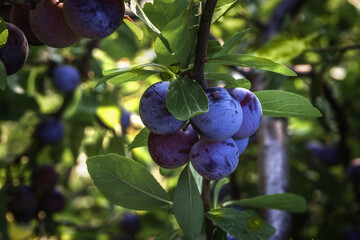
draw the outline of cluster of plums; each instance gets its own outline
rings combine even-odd
[[[39,211],[43,211],[48,214],[55,213],[61,211],[64,207],[65,203],[65,199],[62,193],[55,188],[58,179],[56,171],[50,166],[44,165],[35,170],[32,175],[31,182],[31,186],[21,185],[17,187],[13,187],[9,189],[8,210],[12,213],[14,217],[17,222],[27,222],[36,217]]]
[[[170,82],[166,81],[162,81],[151,85],[143,94],[140,100],[139,110],[140,116],[144,124],[151,132],[148,138],[148,150],[153,160],[160,166],[164,168],[176,168],[182,166],[190,161],[197,172],[202,176],[210,180],[218,180],[223,178],[234,172],[238,164],[239,159],[239,155],[243,153],[248,144],[249,138],[258,128],[260,124],[262,116],[262,107],[257,97],[249,90],[242,88],[238,88],[226,89],[218,87],[212,87],[204,90],[209,102],[209,111],[191,118],[186,126],[187,121],[181,121],[175,118],[168,110],[166,106],[166,99]]]
[[[120,222],[120,227],[122,231],[123,235],[116,238],[114,239],[119,240],[131,240],[135,239],[135,234],[140,230],[141,226],[141,222],[138,214],[134,213],[125,213],[123,217]]]
[[[24,64],[27,58],[29,49],[28,44],[37,46],[46,44],[45,45],[56,48],[62,48],[70,46],[79,41],[82,37],[90,39],[101,39],[113,33],[121,24],[124,16],[125,10],[124,2],[121,0],[67,0],[63,1],[55,0],[40,0],[33,6],[27,2],[20,6],[12,7],[10,15],[10,22],[5,23],[8,30],[8,40],[4,47],[0,49],[0,59],[3,63],[5,67],[7,75],[15,74]]]

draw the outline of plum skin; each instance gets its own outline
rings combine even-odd
[[[25,3],[18,7],[14,7],[11,12],[10,19],[11,23],[15,25],[21,29],[26,37],[30,45],[39,46],[44,44],[35,36],[35,35],[30,25],[30,16],[31,4],[27,2],[25,2]]]
[[[109,35],[115,31],[120,25],[124,16],[125,10],[124,2],[121,0],[64,0],[64,15],[67,22],[73,31],[77,33],[83,37],[91,39],[98,39],[103,38]]]
[[[240,155],[245,151],[247,146],[249,142],[249,138],[245,138],[243,139],[235,140],[234,138],[234,140],[238,148],[239,154]]]
[[[126,232],[134,234],[140,230],[140,219],[138,215],[136,214],[130,213],[128,213],[124,215],[123,220],[122,218],[120,225],[121,223],[121,228]]]
[[[50,190],[54,188],[57,182],[58,178],[57,174],[54,168],[50,166],[47,165],[43,165],[35,170],[32,175],[32,185],[34,189],[39,190],[44,192]]]
[[[189,162],[189,155],[192,145],[198,140],[198,136],[191,126],[190,124],[185,132],[181,129],[176,132],[172,134],[166,135],[161,135],[151,132],[148,138],[148,149],[151,156],[155,163],[164,168],[170,169],[179,167]]]
[[[49,191],[43,194],[40,199],[40,203],[39,205],[41,210],[44,210],[45,212],[52,213],[58,212],[62,210],[64,208],[65,204],[65,198],[61,192],[55,189],[51,190],[53,191]]]
[[[158,82],[150,86],[143,94],[140,100],[139,109],[140,118],[145,126],[152,132],[163,135],[175,133],[177,131],[185,124],[185,121],[181,121],[175,118],[168,110],[166,106],[166,97],[170,82],[166,81],[161,81],[163,82]]]
[[[262,116],[262,107],[260,102],[256,95],[250,91],[244,88],[232,88],[228,89],[229,93],[236,98],[239,102],[241,106],[243,114],[243,120],[241,125],[239,129],[233,136],[234,139],[243,139],[248,137],[255,133],[259,127],[261,122]]]
[[[225,89],[218,87],[215,87],[204,90],[207,96],[209,101],[209,111],[191,118],[191,122],[194,128],[199,134],[202,137],[210,140],[217,141],[221,141],[226,139],[234,135],[239,129],[242,122],[243,116],[241,108],[239,102],[234,99]]]
[[[79,71],[75,68],[69,65],[61,65],[63,66],[58,66],[54,69],[53,74],[53,82],[57,88],[65,92],[71,92],[76,88],[80,81],[80,75]]]
[[[63,3],[61,3],[57,0],[41,0],[36,4],[36,8],[30,10],[30,25],[36,37],[42,42],[47,45],[51,47],[58,48],[62,48],[70,46],[79,41],[82,38],[72,30],[68,25],[65,20],[63,13]]]
[[[29,221],[36,216],[37,208],[37,201],[36,196],[32,189],[29,187],[25,185],[20,185],[20,186],[13,190],[13,193],[10,201],[8,205],[9,209],[12,213],[13,214],[16,221],[21,222],[27,222]]]
[[[229,175],[234,172],[238,164],[239,160],[239,152],[235,142],[232,138],[228,138],[228,139],[221,141],[216,142],[205,139],[201,139],[192,146],[190,153],[190,161],[194,168],[200,175],[209,180],[219,180]]]
[[[37,136],[41,142],[42,141],[45,144],[54,144],[58,142],[63,138],[64,134],[64,127],[60,120],[59,120],[55,118],[52,118],[45,120],[40,123],[37,128]]]
[[[23,32],[16,26],[10,23],[6,23],[6,27],[8,30],[8,38],[6,43],[0,50],[0,59],[3,63],[5,67],[7,75],[11,75],[19,71],[25,63],[28,56],[29,47],[28,46],[28,42]]]

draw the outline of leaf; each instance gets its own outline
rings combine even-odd
[[[204,92],[200,86],[193,80],[185,78],[181,76],[171,82],[168,90],[166,100],[166,104],[167,108],[172,115],[179,120],[185,121],[192,117],[208,111],[208,100]]]
[[[214,189],[213,198],[214,199],[213,202],[214,208],[216,208],[218,204],[218,199],[221,188],[228,183],[229,183],[229,179],[227,178],[223,178],[225,179],[222,179],[218,182],[216,184]]]
[[[205,216],[217,224],[217,226],[230,234],[235,237],[242,240],[259,240],[268,239],[275,233],[275,229],[267,223],[260,218],[257,213],[253,210],[241,210],[226,208],[222,208],[220,209],[215,209],[205,214]]]
[[[173,230],[171,231],[166,233],[154,239],[155,240],[175,240],[178,234],[179,234],[179,230]]]
[[[212,18],[211,24],[213,24],[215,22],[222,16],[230,9],[232,8],[237,1],[238,0],[221,0],[220,2],[219,0],[214,10],[214,12]]]
[[[265,208],[269,208],[292,212],[302,212],[306,211],[306,200],[302,197],[295,194],[289,193],[282,193],[278,194],[274,194],[258,196],[253,198],[249,198],[245,199],[226,202],[222,206],[234,205],[238,205],[246,207]]]
[[[163,30],[166,25],[178,16],[178,13],[175,4],[170,2],[166,2],[158,0],[154,0],[154,2],[152,3],[146,3],[144,6],[143,10],[154,25],[161,31]]]
[[[8,36],[8,31],[6,27],[5,21],[0,17],[0,48],[1,48],[6,44]]]
[[[121,115],[119,107],[115,105],[108,105],[106,106],[100,106],[96,109],[96,113],[102,123],[106,125],[108,127],[115,130],[118,125],[119,127],[120,123],[120,117]]]
[[[124,18],[123,21],[133,33],[134,33],[136,37],[139,41],[143,39],[144,33],[140,26],[135,23],[134,21],[129,18],[130,19]]]
[[[225,65],[231,65],[245,67],[260,69],[269,71],[281,74],[287,76],[297,76],[295,72],[281,64],[268,59],[254,56],[245,54],[230,54],[228,55],[216,57],[209,59],[208,63],[217,63]]]
[[[150,135],[150,130],[145,127],[145,128],[142,129],[136,136],[129,146],[129,151],[135,148],[146,146],[147,146],[148,139],[149,133]]]
[[[227,55],[234,47],[238,45],[239,42],[243,37],[249,30],[250,29],[246,29],[242,31],[233,35],[224,43],[222,47],[224,49],[216,54],[215,53],[215,57]]]
[[[312,104],[305,98],[303,96],[288,92],[277,90],[264,90],[266,91],[253,92],[259,99],[261,103],[262,107],[263,115],[273,117],[291,117],[314,118],[322,116],[318,109],[312,106]]]
[[[189,168],[196,183],[198,188],[198,191],[201,192],[202,190],[202,185],[203,177],[199,174],[198,174],[192,165],[190,161],[189,166]]]
[[[199,26],[201,7],[201,1],[192,6],[190,10],[183,11],[179,16],[166,25],[162,32],[163,37],[167,40],[173,53],[176,57],[181,68],[186,69],[189,65],[192,55],[195,49],[196,43],[197,31]]]
[[[0,59],[0,88],[1,90],[5,90],[6,86],[7,78],[6,70],[4,65]]]
[[[154,26],[154,25],[148,18],[139,4],[137,0],[126,0],[124,1],[131,10],[138,18],[144,22],[144,24],[148,26],[148,28],[149,28],[156,33],[159,34],[161,33],[159,29]]]
[[[206,74],[205,75],[206,79],[221,81],[227,82],[227,86],[226,84],[225,88],[233,88],[240,87],[248,89],[252,88],[251,87],[251,83],[246,79],[242,78],[236,79],[229,74],[225,73],[208,73]]]
[[[88,171],[96,186],[105,197],[112,203],[126,208],[138,210],[149,210],[160,207],[172,205],[166,192],[149,172],[147,169],[135,161],[126,157],[113,154],[109,154],[107,155],[101,155],[92,157],[87,160]]]
[[[185,234],[185,236],[191,239],[195,239],[199,235],[201,231],[203,220],[203,209],[202,200],[196,184],[194,179],[188,166],[186,166],[182,172],[179,178],[178,183],[174,195],[174,200],[173,211],[179,225]]]

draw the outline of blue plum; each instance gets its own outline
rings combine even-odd
[[[239,151],[239,155],[240,155],[245,151],[247,146],[249,142],[249,138],[245,138],[243,139],[235,140],[235,142],[237,146]]]
[[[52,190],[47,192],[42,195],[39,202],[40,203],[39,205],[40,209],[48,213],[53,213],[61,211],[64,208],[65,204],[65,198],[61,192],[55,189]]]
[[[34,189],[44,192],[53,189],[57,182],[58,178],[57,174],[54,168],[50,166],[46,165],[43,165],[35,170],[32,175],[32,185]]]
[[[64,0],[64,15],[67,22],[72,29],[77,33],[83,37],[93,39],[98,39],[103,38],[109,35],[115,31],[119,26],[122,22],[123,16],[124,18],[125,8],[124,4],[122,0]]]
[[[27,40],[23,32],[16,26],[10,23],[6,23],[6,27],[8,31],[8,38],[6,43],[0,50],[0,59],[3,63],[5,67],[6,73],[7,75],[11,75],[15,73],[20,70],[26,61],[28,54],[29,49]]]
[[[355,158],[348,167],[348,175],[351,180],[360,184],[360,158]]]
[[[58,48],[62,48],[70,46],[79,41],[82,38],[72,30],[68,25],[65,20],[63,12],[63,3],[56,0],[40,0],[36,5],[35,9],[30,9],[30,25],[32,30],[37,38],[43,43],[51,47]]]
[[[218,87],[213,87],[205,90],[205,92],[209,102],[209,111],[191,118],[191,121],[194,128],[199,134],[202,137],[214,141],[221,141],[226,139],[230,137],[236,133],[239,129],[242,122],[243,116],[242,111],[240,105],[225,89]]]
[[[64,134],[64,129],[63,125],[59,119],[54,118],[50,118],[48,119],[43,121],[38,125],[37,130],[37,135],[40,141],[41,141],[45,144],[53,144],[58,142],[63,138]]]
[[[166,97],[170,82],[166,81],[161,81],[163,82],[158,82],[150,86],[143,94],[140,100],[139,109],[140,118],[144,124],[150,131],[161,135],[174,133],[180,129],[185,123],[185,121],[181,121],[176,119],[168,110],[166,106]]]
[[[29,221],[36,216],[37,208],[37,203],[36,196],[32,189],[29,187],[24,185],[20,185],[20,186],[14,189],[10,195],[9,209],[13,214],[16,221],[21,222],[27,222]]]
[[[227,234],[227,240],[238,240],[238,239],[228,233]]]
[[[261,104],[259,100],[255,94],[248,90],[244,88],[232,88],[228,89],[229,93],[237,99],[241,106],[243,114],[243,120],[241,125],[237,132],[233,136],[234,139],[243,139],[248,137],[255,133],[259,127],[261,122],[262,116],[262,109]]]
[[[212,180],[219,180],[225,177],[234,172],[238,164],[239,160],[239,153],[236,144],[232,138],[228,138],[228,139],[216,142],[205,139],[201,139],[192,146],[190,153],[190,160],[195,170],[202,176],[207,179]]]
[[[129,128],[130,122],[131,113],[124,108],[122,108],[121,116],[120,121],[121,126],[122,130],[122,133],[125,134],[126,134],[127,130],[128,126]]]
[[[345,240],[359,240],[360,238],[360,228],[350,228],[345,231]]]
[[[126,232],[133,234],[139,231],[141,226],[141,224],[139,216],[136,214],[131,213],[126,213],[121,221],[121,228]]]
[[[340,163],[340,155],[339,150],[335,145],[325,144],[322,143],[317,141],[308,141],[306,145],[307,149],[318,159],[324,164],[328,166],[332,166],[336,165]]]
[[[80,74],[78,70],[72,66],[68,65],[64,65],[60,66],[57,66],[53,71],[53,82],[56,87],[60,90],[66,92],[71,92],[76,88],[80,81]]]
[[[198,136],[194,129],[189,125],[185,132],[181,129],[174,133],[166,135],[162,135],[151,132],[148,139],[148,149],[151,156],[155,163],[164,168],[170,169],[179,167],[189,162],[189,155],[192,145],[198,140]]]

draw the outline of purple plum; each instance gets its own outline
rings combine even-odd
[[[163,135],[175,133],[177,131],[185,124],[185,121],[181,121],[175,118],[168,110],[166,106],[166,97],[170,82],[166,81],[161,81],[163,82],[158,82],[150,86],[143,94],[140,100],[139,109],[140,118],[146,127],[152,132]]]
[[[227,240],[238,240],[238,239],[228,233],[227,234]]]
[[[209,103],[209,111],[191,118],[191,121],[194,128],[199,134],[200,136],[209,140],[216,141],[221,141],[226,139],[234,135],[239,129],[242,122],[243,116],[241,108],[239,102],[230,95],[225,89],[218,87],[213,87],[205,90]]]
[[[334,145],[328,144],[324,144],[320,142],[316,141],[308,141],[306,145],[307,149],[318,159],[324,164],[328,166],[332,166],[336,165],[340,163],[340,156],[339,149]]]
[[[140,229],[140,219],[138,215],[136,214],[131,213],[126,213],[121,221],[121,228],[126,232],[133,234],[139,231]]]
[[[216,142],[211,141],[206,139],[201,139],[192,146],[190,153],[190,160],[195,170],[202,176],[210,180],[219,180],[229,175],[234,172],[238,164],[239,160],[239,152],[235,142],[232,138],[228,138],[228,139]]]
[[[120,121],[123,135],[124,134],[126,134],[127,130],[127,129],[129,126],[130,125],[130,121],[131,113],[124,108],[122,108],[121,116]]]
[[[245,139],[234,140],[237,146],[239,151],[239,155],[241,155],[245,150],[249,142],[249,138],[243,138]]]
[[[77,69],[72,66],[68,65],[61,65],[63,66],[58,66],[54,69],[53,74],[53,82],[56,87],[60,90],[66,92],[72,92],[76,88],[80,81],[80,73]]]
[[[3,63],[5,67],[7,75],[11,75],[15,73],[20,70],[25,63],[28,56],[29,49],[27,40],[23,32],[16,26],[10,23],[6,23],[6,27],[8,31],[8,38],[6,43],[0,50],[0,59]]]
[[[53,189],[57,182],[58,178],[57,174],[54,168],[50,166],[46,165],[43,165],[35,170],[32,175],[32,185],[34,189],[39,190],[43,192]]]
[[[58,142],[63,138],[64,134],[64,129],[63,125],[59,119],[54,118],[50,118],[48,119],[43,121],[38,125],[37,130],[37,135],[40,141],[41,141],[45,144],[53,144]]]
[[[166,135],[161,135],[151,132],[148,139],[148,149],[151,156],[155,163],[164,168],[170,169],[179,167],[189,162],[189,155],[192,145],[198,140],[198,136],[190,124],[185,132],[181,129],[176,132],[172,134]]]
[[[64,15],[66,20],[69,25],[75,32],[83,37],[93,39],[98,39],[103,38],[109,35],[115,31],[119,26],[122,22],[124,15],[125,11],[124,2],[121,0],[64,0]]]
[[[228,88],[229,93],[237,99],[241,106],[243,114],[243,120],[241,125],[237,132],[233,136],[234,139],[243,139],[248,137],[255,133],[259,127],[261,122],[262,116],[262,109],[261,104],[259,100],[255,94],[248,90],[244,88]]]
[[[55,189],[54,189],[51,191],[47,192],[43,195],[42,195],[40,199],[39,208],[44,211],[49,213],[53,213],[61,211],[64,208],[65,204],[65,198],[61,192]]]
[[[13,214],[16,221],[21,222],[27,222],[29,221],[36,216],[37,208],[37,202],[35,194],[31,188],[27,186],[23,185],[20,186],[14,189],[10,195],[9,209],[12,213]]]

